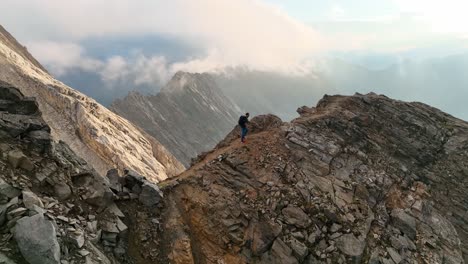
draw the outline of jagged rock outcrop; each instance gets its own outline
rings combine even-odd
[[[44,69],[7,31],[0,27],[0,79],[18,88],[25,96],[35,97],[43,114],[43,117],[51,129],[51,133],[54,139],[66,142],[72,150],[85,160],[103,176],[110,169],[116,167],[121,171],[128,167],[156,181],[162,180],[179,173],[184,170],[183,165],[156,140],[123,118],[110,111],[92,99],[54,79]]]
[[[300,117],[289,123],[282,123],[268,116],[258,119],[271,120],[272,125],[249,136],[247,145],[234,140],[206,154],[187,171],[177,178],[160,183],[164,193],[163,206],[158,219],[163,227],[157,239],[164,242],[158,248],[151,244],[139,243],[143,251],[154,252],[166,263],[404,263],[463,263],[467,260],[468,230],[467,216],[468,198],[465,191],[468,186],[467,164],[468,134],[468,123],[455,118],[423,104],[396,101],[383,96],[370,94],[350,96],[325,96],[315,108],[302,108]]]
[[[130,93],[126,98],[114,102],[111,107],[113,111],[141,127],[148,133],[156,138],[169,150],[173,153],[176,158],[188,166],[191,159],[195,157],[202,152],[212,149],[235,126],[240,115],[240,108],[230,101],[217,86],[212,77],[207,74],[194,74],[182,72],[178,72],[158,94],[145,96],[135,92]]]
[[[142,241],[134,236],[137,221],[145,221],[145,226],[153,223],[154,232],[158,232],[158,223],[144,218],[141,214],[157,216],[158,208],[164,196],[159,187],[148,179],[131,170],[125,170],[126,174],[120,177],[117,169],[110,170],[105,177],[100,176],[92,167],[79,157],[63,142],[55,142],[50,135],[50,129],[43,119],[37,103],[32,99],[24,96],[15,88],[0,83],[0,249],[0,263],[37,264],[66,264],[73,263],[100,264],[138,263],[143,253],[140,248],[134,248],[135,240]],[[151,230],[144,233],[150,234]]]
[[[15,88],[0,82],[0,148],[2,154],[0,158],[0,223],[2,251],[6,253],[0,257],[1,261],[8,263],[68,263],[73,260],[77,263],[110,263],[110,261],[100,250],[89,244],[91,240],[100,241],[96,230],[89,230],[87,226],[92,225],[91,216],[101,209],[97,206],[85,203],[90,199],[113,202],[111,191],[101,177],[81,159],[77,157],[63,142],[55,143],[52,139],[49,126],[43,120],[37,104],[33,99],[25,97]],[[95,184],[82,189],[79,185],[80,180],[87,177]]]

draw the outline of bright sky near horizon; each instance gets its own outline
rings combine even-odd
[[[337,19],[365,20],[370,19],[374,19],[377,17],[385,17],[400,13],[398,6],[394,4],[394,2],[387,0],[340,0],[288,0],[266,0],[266,2],[276,5],[292,16],[304,22],[321,21]]]
[[[436,0],[264,0],[267,2],[276,5],[292,16],[306,23],[314,21],[339,20],[361,21],[386,20],[400,16],[402,14],[410,14],[424,21],[433,26],[435,30],[447,33],[449,32],[468,33],[468,17],[465,12],[468,8],[468,1],[462,0],[448,0],[444,1]]]

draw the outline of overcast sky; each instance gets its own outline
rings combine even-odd
[[[243,65],[256,69],[296,73],[310,69],[309,61],[312,57],[334,55],[364,61],[370,55],[420,57],[443,56],[464,52],[468,47],[468,17],[464,13],[468,8],[468,1],[464,0],[235,0],[84,0],[77,1],[58,0],[1,0],[0,6],[4,11],[0,22],[11,32],[44,64],[57,76],[65,75],[71,68],[97,73],[112,86],[112,82],[129,78],[136,84],[164,83],[175,71],[182,70],[202,72],[225,67]],[[381,59],[376,65],[383,64]]]

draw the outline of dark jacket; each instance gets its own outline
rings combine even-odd
[[[243,114],[239,119],[238,123],[241,128],[245,128],[247,123],[249,122],[248,117],[244,116]]]

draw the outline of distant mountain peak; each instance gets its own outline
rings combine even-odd
[[[141,127],[148,133],[160,140],[184,165],[189,165],[191,159],[212,147],[228,133],[236,125],[240,109],[237,105],[227,98],[210,75],[197,73],[177,72],[160,93],[154,96],[144,96],[131,94],[122,100],[116,100],[112,105],[112,109],[117,113],[127,118]]]
[[[161,93],[178,93],[183,92],[187,90],[199,91],[209,89],[217,85],[216,84],[213,78],[207,74],[193,73],[178,71],[173,77],[161,90]]]

